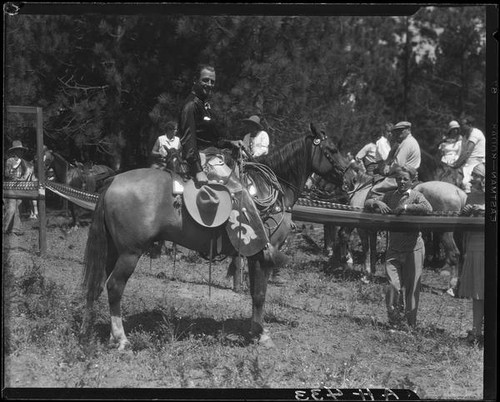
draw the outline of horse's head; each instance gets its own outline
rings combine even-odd
[[[352,160],[349,164],[347,169],[345,170],[343,180],[342,189],[346,192],[352,191],[356,185],[359,181],[360,177],[364,170],[363,163],[360,161]]]
[[[332,139],[328,138],[323,131],[319,132],[311,122],[310,128],[312,133],[308,135],[312,138],[312,148],[311,165],[312,171],[328,181],[338,186],[342,185],[344,173],[348,166],[348,160],[340,154],[339,148]]]

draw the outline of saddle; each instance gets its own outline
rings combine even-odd
[[[223,154],[206,153],[200,153],[203,168],[207,175],[209,182],[226,187],[231,196],[231,210],[228,218],[223,224],[233,247],[243,256],[247,257],[252,256],[265,248],[269,242],[269,239],[260,213],[254,199],[250,194],[246,186],[242,183],[237,175],[237,169],[231,169],[225,162],[225,158]],[[188,181],[186,177],[182,176],[178,173],[172,171],[173,183],[173,193],[178,194],[182,193],[184,198],[184,204],[188,203],[193,204],[193,200],[186,200],[190,195],[183,191]],[[192,217],[197,213],[191,213],[188,208]]]

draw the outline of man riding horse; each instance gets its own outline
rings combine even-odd
[[[200,65],[197,70],[197,76],[194,81],[191,92],[186,99],[181,109],[178,120],[178,134],[180,138],[182,156],[187,166],[184,170],[194,181],[197,188],[207,190],[205,186],[209,186],[215,182],[223,182],[230,187],[231,193],[239,193],[239,207],[244,213],[239,215],[239,220],[245,219],[247,224],[256,232],[255,240],[251,244],[241,243],[239,252],[247,256],[252,255],[265,248],[267,257],[272,258],[275,252],[268,241],[264,226],[252,198],[248,192],[239,182],[238,171],[233,158],[243,145],[243,141],[229,141],[217,127],[212,115],[210,105],[208,101],[213,92],[216,77],[214,67],[207,65]],[[235,229],[236,234],[239,229]]]

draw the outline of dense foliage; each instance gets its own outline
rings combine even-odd
[[[181,103],[190,90],[196,65],[202,61],[215,64],[217,72],[217,91],[211,104],[232,137],[243,136],[240,120],[252,114],[262,115],[273,147],[280,146],[306,131],[311,120],[323,127],[329,135],[343,138],[344,150],[358,151],[367,141],[373,132],[382,129],[384,123],[407,119],[414,124],[414,133],[424,148],[434,150],[449,121],[465,113],[475,117],[480,128],[484,128],[485,92],[485,6],[422,8],[411,17],[359,16],[257,16],[218,15],[214,16],[170,15],[28,15],[6,16],[5,41],[5,104],[43,106],[45,143],[68,157],[84,161],[91,160],[126,169],[145,165],[152,145],[159,132],[158,122],[164,119],[176,119]],[[10,116],[4,137],[4,147],[17,137],[34,149],[33,129],[21,123],[21,116]]]

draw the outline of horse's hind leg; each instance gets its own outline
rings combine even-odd
[[[121,313],[121,301],[124,289],[129,278],[133,272],[140,257],[140,255],[129,253],[123,253],[118,258],[113,270],[109,276],[106,283],[110,308],[111,320],[111,325],[110,344],[118,344],[118,350],[123,350],[129,343],[123,327]]]
[[[442,236],[443,246],[445,250],[446,261],[445,262],[445,267],[450,267],[450,271],[451,275],[450,280],[450,287],[453,288],[456,286],[458,280],[459,274],[458,269],[460,256],[460,252],[455,242],[454,237],[452,232],[445,232]]]
[[[36,200],[32,200],[31,202],[31,206],[30,219],[38,219],[38,203]]]
[[[252,311],[251,328],[250,332],[251,336],[259,336],[259,343],[266,347],[274,347],[274,344],[269,336],[264,329],[263,325],[264,319],[264,307],[267,289],[267,285],[270,274],[271,267],[261,261],[254,259],[248,259],[248,264],[250,284],[250,291],[252,299]]]

